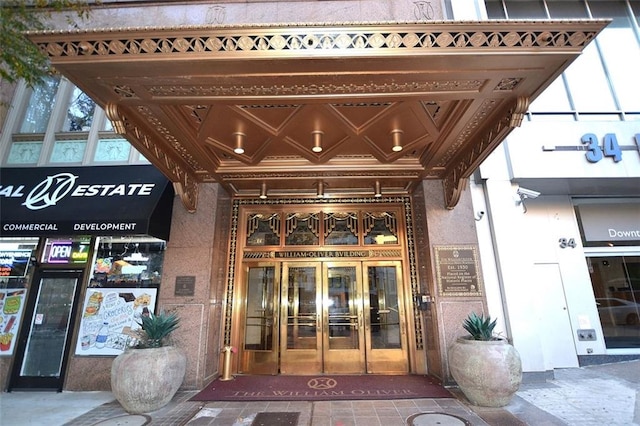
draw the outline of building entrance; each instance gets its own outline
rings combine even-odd
[[[329,373],[350,374],[373,373],[407,373],[409,369],[401,265],[401,261],[350,261],[346,262],[269,262],[245,265],[242,317],[242,328],[239,371],[250,374],[308,374]]]

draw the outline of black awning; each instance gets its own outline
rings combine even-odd
[[[171,182],[153,166],[131,166],[6,168],[0,169],[0,237],[12,237],[66,235],[147,235],[169,240],[174,191]]]

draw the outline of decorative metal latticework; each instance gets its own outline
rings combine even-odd
[[[235,265],[238,247],[238,228],[240,217],[240,206],[246,206],[282,203],[281,199],[275,202],[249,199],[237,199],[233,201],[229,265],[224,309],[224,345],[231,345],[233,301],[234,289],[237,277]],[[411,201],[410,197],[386,197],[376,202],[401,203],[404,208],[404,216],[407,235],[406,240],[408,255],[409,281],[411,292],[414,296],[420,292],[416,262],[416,250]],[[382,223],[382,227],[391,235],[388,226],[397,231],[397,220],[394,213],[363,213],[364,223],[373,222],[373,227],[367,228],[369,232],[374,229],[377,223]],[[414,329],[414,345],[417,350],[424,350],[424,345],[421,317],[417,307],[413,303]],[[289,199],[284,202],[289,205],[319,205],[326,204],[327,200],[319,200],[303,198]],[[366,205],[372,203],[372,198],[345,198],[330,201],[334,204],[355,204]],[[371,257],[398,257],[402,254],[400,250],[391,250],[387,252],[371,251]],[[273,258],[273,251],[254,252],[247,258],[254,259],[266,259]]]
[[[358,245],[358,235],[359,231],[358,226],[358,214],[355,212],[335,212],[331,213],[325,213],[324,220],[324,236],[326,245]]]
[[[276,213],[271,215],[257,214],[252,214],[247,217],[247,237],[246,242],[247,246],[279,245],[280,241],[281,219],[279,214]]]
[[[336,50],[361,50],[406,51],[411,53],[436,49],[456,51],[465,50],[490,50],[502,48],[513,49],[582,47],[598,34],[596,30],[583,31],[574,27],[575,22],[564,21],[564,27],[560,29],[561,23],[550,21],[544,29],[523,28],[521,21],[494,21],[491,29],[482,28],[482,23],[468,23],[466,28],[457,27],[452,24],[408,25],[401,28],[386,25],[350,28],[331,27],[329,32],[323,27],[255,28],[233,28],[213,30],[209,27],[181,28],[182,33],[170,32],[124,37],[114,32],[75,34],[77,39],[59,40],[37,40],[39,49],[51,57],[71,57],[78,56],[91,57],[128,55],[133,56],[145,56],[175,54],[222,54],[266,52],[276,52],[282,55],[303,51],[324,52],[333,56]]]
[[[320,224],[319,213],[291,213],[287,215],[285,223],[285,245],[318,245],[320,240],[319,238],[320,232]]]
[[[365,212],[363,219],[363,231],[365,242],[365,244],[398,244],[398,224],[396,215],[392,212]]]

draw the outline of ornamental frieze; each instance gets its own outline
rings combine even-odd
[[[581,48],[594,38],[598,31],[583,31],[571,29],[571,22],[567,21],[562,29],[537,30],[509,27],[514,21],[496,21],[491,29],[473,29],[473,23],[469,23],[468,29],[451,28],[448,24],[415,26],[413,31],[406,29],[400,33],[392,26],[367,26],[342,29],[333,27],[329,29],[320,27],[213,29],[205,27],[185,27],[178,30],[164,29],[162,33],[147,29],[147,36],[127,38],[113,32],[102,33],[77,31],[77,40],[40,42],[40,50],[52,57],[133,55],[137,56],[214,53],[224,55],[248,54],[255,57],[256,52],[272,52],[287,56],[302,51],[324,52],[334,56],[336,50],[382,50],[405,51],[412,54],[420,50],[442,49],[455,50],[474,50],[550,48]],[[126,31],[139,31],[143,29],[129,29]]]

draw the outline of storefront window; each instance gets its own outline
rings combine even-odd
[[[630,348],[639,348],[640,341],[640,256],[599,256],[587,258],[594,293],[607,349]]]
[[[637,229],[640,210],[640,199],[636,198],[603,199],[575,198],[574,203],[594,295],[607,349],[636,349],[640,347],[640,241]]]
[[[22,320],[26,300],[28,283],[34,267],[31,258],[37,247],[38,238],[2,238],[0,242],[0,356],[8,356],[13,354],[17,338],[17,332]]]
[[[32,272],[33,265],[31,258],[37,248],[38,238],[2,238],[0,241],[0,289],[13,288],[25,288],[27,278]]]
[[[97,244],[92,270],[92,275],[89,287],[112,287],[116,286],[141,287],[158,286],[160,282],[164,253],[166,246],[165,241],[149,237],[101,237],[96,240]]]

